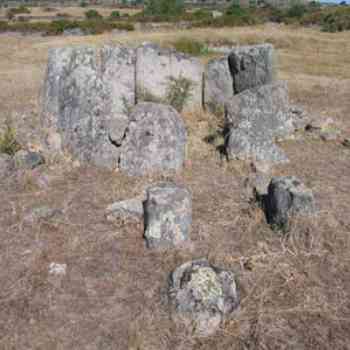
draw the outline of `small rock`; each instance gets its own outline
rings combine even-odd
[[[233,272],[217,268],[210,265],[206,259],[201,259],[185,263],[179,267],[171,274],[169,296],[173,314],[172,315],[175,322],[182,324],[193,334],[199,337],[203,337],[211,335],[217,331],[223,320],[232,314],[239,304],[239,297]]]
[[[46,220],[50,219],[59,214],[61,214],[61,211],[57,209],[52,208],[45,206],[41,206],[35,208],[31,210],[25,215],[24,220],[27,223],[32,224],[41,220]]]
[[[147,189],[147,198],[145,202],[145,236],[148,248],[168,248],[176,246],[188,239],[192,220],[192,205],[191,194],[186,188],[170,183],[162,183],[153,186]]]
[[[143,218],[143,204],[141,199],[135,198],[134,199],[130,199],[116,202],[108,206],[106,210],[106,217],[108,221],[114,221],[119,218],[125,219],[129,218],[137,220]]]
[[[345,138],[342,143],[344,147],[350,148],[350,138]]]
[[[16,167],[22,169],[26,169],[30,170],[35,168],[45,163],[45,159],[44,158],[40,153],[36,152],[29,151],[23,150],[19,150],[14,156],[14,162]]]
[[[336,141],[338,138],[340,134],[340,131],[336,129],[327,129],[320,132],[320,136],[323,141]]]
[[[69,29],[65,29],[62,34],[64,35],[62,36],[83,36],[86,34],[79,28],[73,28]]]
[[[9,155],[2,153],[0,155],[0,179],[4,178],[10,175],[14,168],[14,164],[13,160]]]
[[[265,173],[259,172],[256,173],[254,173],[250,174],[246,181],[246,186],[248,193],[248,197],[253,200],[257,200],[259,202],[264,200],[268,193],[268,187],[272,177]]]
[[[265,207],[267,219],[270,224],[278,228],[284,229],[288,228],[288,218],[294,215],[312,215],[316,212],[314,199],[312,191],[305,186],[300,180],[293,176],[286,176],[282,177],[273,177],[269,185],[267,197],[265,203]]]
[[[61,264],[53,262],[49,264],[49,273],[50,275],[63,276],[66,274],[67,265],[65,264]]]

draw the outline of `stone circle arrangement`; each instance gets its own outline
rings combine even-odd
[[[67,47],[50,50],[46,77],[43,93],[42,123],[45,130],[45,143],[48,150],[54,153],[67,153],[79,161],[113,169],[118,169],[131,176],[140,176],[155,173],[181,170],[185,161],[187,134],[184,122],[179,112],[168,104],[153,102],[144,102],[146,94],[162,102],[166,96],[169,82],[185,78],[191,82],[192,89],[190,97],[184,106],[184,110],[207,109],[213,112],[221,111],[225,112],[225,150],[228,159],[236,159],[270,165],[289,161],[276,142],[292,137],[295,131],[306,126],[302,111],[289,103],[287,83],[275,80],[274,48],[269,44],[233,48],[226,56],[212,60],[205,66],[198,59],[147,42],[137,48],[110,46],[99,49],[87,47]],[[212,266],[205,258],[184,263],[171,273],[169,285],[169,303],[175,323],[183,324],[194,336],[207,336],[215,333],[224,320],[233,316],[239,305],[239,295],[234,272]],[[146,245],[150,249],[173,249],[189,241],[192,218],[192,199],[189,189],[170,182],[162,182],[150,186],[144,195],[111,204],[106,210],[106,219],[112,221],[118,219],[144,220]],[[316,212],[313,193],[294,176],[259,179],[256,188],[270,224],[285,228],[290,217],[297,215],[312,215]]]

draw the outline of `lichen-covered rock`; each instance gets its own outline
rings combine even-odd
[[[225,106],[226,128],[228,131],[226,138],[226,151],[229,159],[235,159],[261,161],[273,163],[286,162],[287,158],[283,152],[274,143],[274,139],[282,139],[291,134],[294,130],[293,121],[289,112],[288,90],[286,84],[282,82],[278,82],[245,91],[233,97]]]
[[[145,237],[148,248],[170,248],[178,245],[188,239],[192,220],[192,205],[191,194],[186,188],[178,186],[172,183],[162,183],[153,186],[147,189],[147,198],[144,205],[145,211]]]
[[[45,163],[45,160],[41,153],[23,150],[19,150],[21,151],[16,152],[13,158],[15,167],[17,168],[24,169],[33,169]]]
[[[127,125],[127,111],[135,102],[135,51],[120,47],[106,47],[101,50],[87,47],[65,47],[67,48],[50,49],[43,98],[43,125],[51,134],[57,132],[61,137],[60,144],[63,150],[67,151],[80,161],[93,163],[99,166],[104,166],[113,169],[117,167],[119,156],[118,142],[124,135]]]
[[[183,324],[189,332],[197,336],[208,336],[216,332],[224,319],[230,316],[239,305],[239,297],[236,285],[235,276],[233,272],[211,266],[206,259],[201,259],[185,263],[176,269],[170,276],[170,287],[169,294],[172,310],[173,319],[178,323]]]
[[[119,218],[124,219],[133,219],[140,220],[143,216],[143,204],[141,198],[135,198],[116,202],[108,206],[106,210],[106,217],[108,221],[113,221]]]
[[[225,110],[224,109],[225,102],[231,99],[234,94],[233,87],[233,82],[230,71],[228,61],[228,57],[226,56],[221,58],[211,60],[206,66],[204,82],[204,98],[205,106],[211,111],[215,113]]]
[[[155,99],[160,102],[165,100],[168,94],[171,78],[178,80],[182,78],[189,80],[192,86],[191,93],[185,106],[185,109],[194,109],[202,107],[202,92],[203,74],[204,68],[202,64],[198,59],[176,51],[172,49],[165,49],[151,43],[146,43],[137,48],[136,72],[137,96],[138,101],[146,100],[150,98]]]
[[[315,204],[312,191],[305,186],[299,179],[293,176],[287,176],[283,177],[273,177],[268,188],[268,193],[265,204],[266,215],[269,223],[274,226],[280,228],[284,228],[288,227],[288,219],[294,215],[310,215],[316,213]]]
[[[121,150],[120,161],[120,169],[131,175],[143,175],[148,173],[181,169],[183,165],[185,157],[185,149],[187,138],[187,134],[184,123],[181,117],[174,108],[169,106],[160,104],[145,102],[137,105],[132,111],[129,118],[130,122],[128,128]]]
[[[0,153],[0,180],[4,178],[5,178],[11,174],[14,168],[14,163],[12,157],[6,154],[2,153]]]
[[[235,94],[236,94],[248,89],[271,83],[273,81],[274,67],[274,50],[272,44],[261,44],[263,45],[245,46],[235,48],[229,55],[229,65],[233,80],[233,89]]]

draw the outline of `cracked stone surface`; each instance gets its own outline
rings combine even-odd
[[[217,331],[223,320],[231,316],[239,304],[239,299],[234,272],[225,270],[210,265],[207,260],[201,259],[187,262],[180,266],[171,274],[170,279],[169,297],[172,310],[173,319],[178,323],[182,325],[194,335],[199,337],[211,335]]]
[[[169,248],[174,247],[189,239],[190,230],[192,219],[192,201],[190,192],[186,188],[178,186],[172,183],[159,183],[147,189],[147,198],[144,205],[145,211],[145,237],[148,248]]]

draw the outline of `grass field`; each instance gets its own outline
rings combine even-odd
[[[19,175],[0,184],[0,223],[1,233],[0,258],[0,349],[115,349],[126,350],[301,349],[350,349],[350,152],[339,141],[327,142],[306,138],[281,144],[291,162],[276,168],[273,174],[298,175],[314,192],[319,213],[316,218],[294,221],[289,236],[282,236],[269,228],[260,209],[248,203],[244,183],[249,171],[247,166],[239,162],[227,163],[205,139],[220,123],[215,116],[199,111],[184,116],[189,135],[189,151],[185,170],[171,179],[189,187],[193,195],[193,222],[190,243],[183,248],[162,252],[148,251],[144,246],[142,225],[128,222],[107,223],[103,211],[111,202],[140,194],[147,185],[164,177],[129,178],[121,174],[68,163],[49,163],[38,172]],[[277,48],[278,77],[288,82],[292,101],[301,105],[317,118],[332,117],[344,137],[350,135],[350,32],[333,34],[321,33],[317,30],[273,25],[257,27],[212,29],[149,33],[134,32],[125,34],[76,37],[45,37],[4,34],[0,36],[0,121],[11,118],[21,144],[34,146],[38,143],[39,117],[39,97],[44,77],[48,48],[68,45],[137,44],[148,40],[168,45],[184,36],[214,43],[248,44],[270,42]],[[226,323],[215,336],[205,339],[186,338],[169,320],[166,299],[167,276],[177,266],[191,258],[206,257],[218,266],[234,269],[238,278],[242,302],[234,319]],[[46,205],[62,210],[61,217],[30,224],[24,219],[32,207]],[[47,275],[50,262],[67,263],[67,274],[63,279],[53,280]],[[37,180],[41,170],[47,174],[46,186],[40,186]]]

